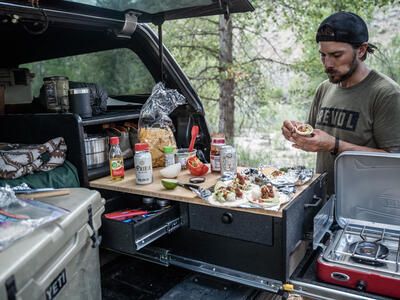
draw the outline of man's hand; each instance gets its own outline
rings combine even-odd
[[[289,120],[285,120],[283,123],[282,128],[282,133],[285,138],[290,141],[294,143],[296,143],[295,142],[292,137],[292,133],[293,134],[296,132],[294,128],[303,123],[301,123],[301,122]]]
[[[292,133],[291,138],[294,143],[292,146],[295,148],[303,150],[309,152],[330,152],[334,149],[335,145],[335,137],[334,137],[323,131],[315,128],[311,137],[307,137],[301,136],[295,133]]]

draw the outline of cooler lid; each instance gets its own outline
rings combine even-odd
[[[336,218],[337,222],[342,228],[349,224],[367,225],[377,227],[384,227],[389,229],[400,230],[400,154],[352,151],[340,154],[335,161],[335,184],[336,202],[335,206]]]
[[[74,249],[79,246],[76,239],[77,233],[83,228],[87,228],[89,217],[88,210],[91,206],[93,216],[98,213],[104,211],[104,204],[99,192],[83,188],[69,188],[70,194],[69,195],[44,198],[41,201],[69,210],[68,214],[53,222],[42,226],[36,229],[30,234],[14,242],[12,245],[0,252],[0,298],[3,299],[1,288],[9,277],[14,276],[18,289],[21,289],[25,284],[38,276],[45,276],[41,273],[52,265],[48,262],[57,260],[62,261],[64,265],[68,262],[67,257],[68,253],[73,253]],[[94,221],[94,226],[96,230],[100,225],[100,221]],[[91,243],[91,239],[86,242]]]

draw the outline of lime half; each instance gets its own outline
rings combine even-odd
[[[175,189],[178,185],[178,181],[174,179],[161,179],[161,182],[164,187],[169,190]]]

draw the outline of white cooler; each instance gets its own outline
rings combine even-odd
[[[82,188],[70,189],[70,195],[47,198],[40,200],[66,209],[71,212],[52,223],[39,227],[32,233],[17,241],[0,253],[0,300],[22,299],[27,300],[41,299],[45,300],[58,299],[101,299],[99,252],[99,238],[97,232],[101,224],[101,215],[104,211],[104,201],[98,192]]]

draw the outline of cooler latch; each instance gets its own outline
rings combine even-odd
[[[93,206],[89,205],[88,210],[88,224],[91,230],[91,233],[90,238],[92,241],[92,248],[96,248],[100,245],[102,238],[102,237],[97,234],[93,224],[93,214],[92,207]]]
[[[131,11],[127,11],[125,14],[125,21],[123,27],[120,32],[117,32],[115,33],[117,37],[122,38],[131,38],[131,37],[135,30],[137,26],[137,16],[135,12]]]
[[[15,300],[16,298],[17,290],[14,275],[12,275],[6,280],[5,285],[7,295],[7,299],[10,300]]]

